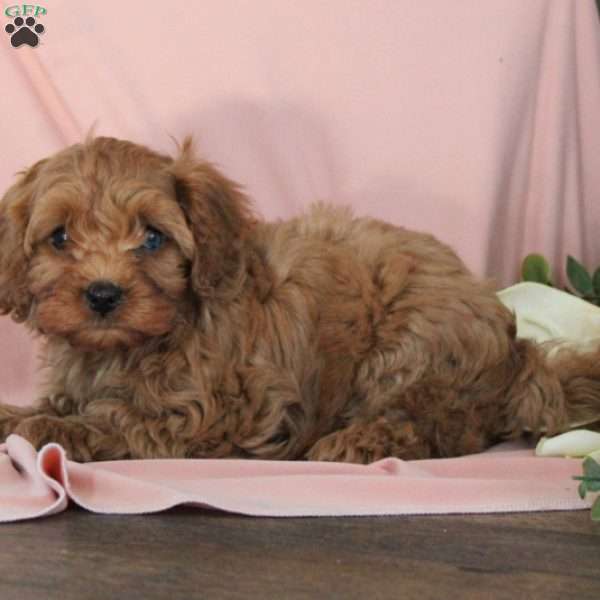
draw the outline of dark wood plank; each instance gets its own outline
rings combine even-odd
[[[592,523],[586,511],[482,516],[289,519],[255,519],[184,508],[153,516],[96,516],[77,509],[43,520],[0,526],[0,596],[1,600],[117,598],[169,599],[186,598],[413,598],[510,599],[527,598],[596,600],[600,599],[600,525]]]

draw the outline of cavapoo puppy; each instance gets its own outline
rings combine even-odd
[[[475,280],[452,250],[432,237],[368,218],[355,218],[348,210],[318,205],[294,220],[269,223],[259,220],[239,187],[193,153],[190,140],[185,140],[174,159],[126,141],[99,136],[39,162],[21,174],[0,203],[0,309],[43,338],[43,378],[40,398],[31,409],[0,405],[0,439],[17,432],[36,446],[58,441],[75,461],[161,457],[239,457],[367,462],[390,456],[408,459],[451,456],[477,452],[502,439],[518,436],[525,430],[559,432],[574,422],[600,416],[600,353],[578,354],[565,350],[548,355],[547,349],[515,337],[515,318],[497,299],[490,285]]]

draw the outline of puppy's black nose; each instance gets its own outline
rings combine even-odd
[[[92,310],[103,316],[114,310],[120,302],[123,294],[122,289],[109,281],[97,281],[90,284],[85,293],[85,296],[89,306]]]

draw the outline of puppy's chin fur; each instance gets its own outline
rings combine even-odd
[[[114,327],[97,329],[93,328],[84,329],[70,334],[65,338],[73,348],[88,351],[100,351],[125,350],[139,347],[149,340],[148,336],[138,331]]]

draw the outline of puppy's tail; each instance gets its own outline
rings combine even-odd
[[[594,348],[587,351],[578,350],[571,346],[539,345],[527,340],[516,340],[516,353],[519,365],[508,395],[508,431],[510,435],[518,435],[524,431],[553,435],[572,429],[600,421],[600,343]]]

